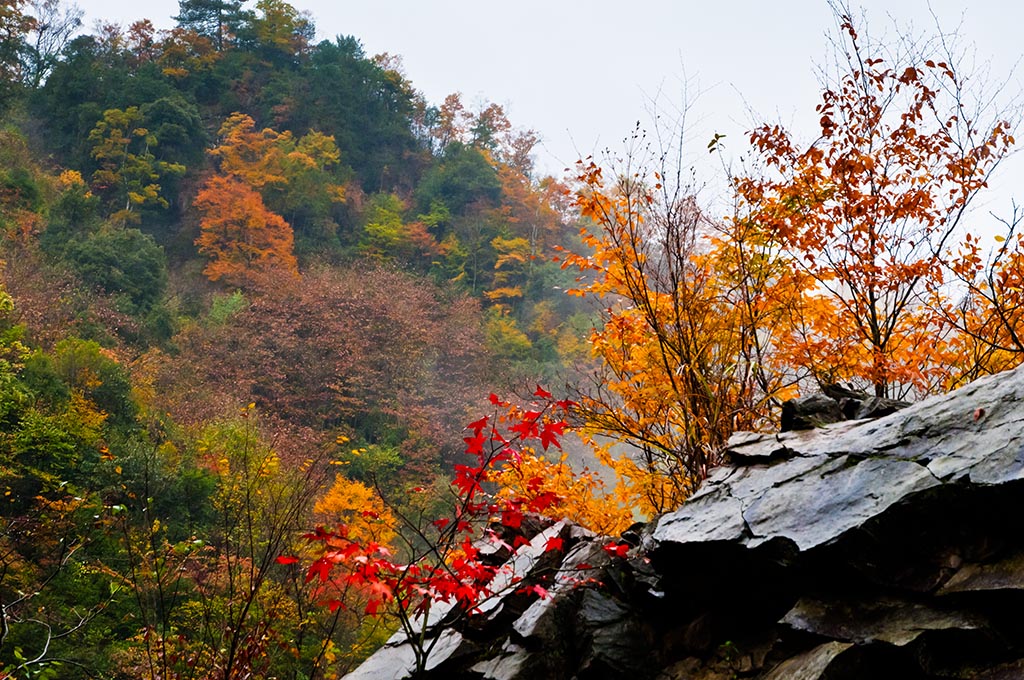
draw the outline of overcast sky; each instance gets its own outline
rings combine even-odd
[[[780,121],[808,140],[816,137],[814,109],[819,91],[815,68],[827,56],[827,34],[835,25],[825,0],[687,0],[517,0],[511,3],[482,0],[295,0],[292,5],[311,14],[321,39],[350,34],[360,39],[369,55],[384,52],[402,55],[409,80],[434,104],[457,90],[470,105],[487,99],[504,105],[513,125],[537,129],[543,140],[536,162],[543,171],[559,174],[579,157],[609,149],[617,150],[638,121],[649,128],[650,101],[656,97],[666,112],[686,98],[693,104],[688,123],[695,161],[703,174],[714,172],[704,150],[712,134],[725,134],[726,152],[737,153],[754,121]],[[933,30],[937,19],[945,31],[957,28],[966,42],[975,45],[980,60],[990,60],[993,77],[1004,78],[1021,59],[1024,5],[1000,0],[975,0],[970,3],[942,0],[870,0],[852,5],[864,9],[873,35],[894,34],[894,23],[920,31]],[[86,13],[86,26],[101,18],[127,25],[144,14],[161,29],[172,26],[178,0],[149,0],[146,4],[124,0],[77,0]],[[986,200],[986,209],[1007,213],[1012,195],[1024,199],[1024,162],[1014,157]],[[1024,71],[1019,66],[1006,91],[1019,92]]]

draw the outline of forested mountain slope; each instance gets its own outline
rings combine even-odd
[[[817,387],[884,400],[916,400],[1018,365],[1024,355],[1024,255],[1015,219],[991,245],[974,233],[968,208],[1013,146],[1019,111],[989,107],[965,116],[969,90],[954,59],[939,58],[909,36],[892,46],[863,39],[848,10],[837,4],[836,58],[826,74],[812,142],[770,122],[749,132],[750,167],[727,179],[733,211],[714,215],[669,150],[638,128],[621,158],[581,160],[573,178],[543,177],[532,164],[539,133],[513,125],[499,104],[468,105],[457,92],[441,102],[426,102],[393,54],[367,55],[352,35],[316,42],[313,19],[282,0],[182,0],[173,30],[158,30],[147,20],[80,31],[78,10],[57,0],[13,0],[0,10],[0,675],[38,678],[333,678],[348,672],[399,629],[413,639],[422,621],[473,626],[501,588],[544,598],[545,581],[522,585],[496,565],[525,553],[556,553],[558,535],[524,545],[522,529],[568,519],[607,536],[679,507],[724,460],[735,430],[774,431],[784,402]],[[416,651],[420,671],[429,662],[429,643]]]

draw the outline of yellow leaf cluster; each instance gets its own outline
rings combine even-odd
[[[321,516],[321,523],[326,526],[346,525],[348,529],[348,536],[351,540],[364,543],[368,542],[387,543],[395,536],[395,518],[374,490],[358,481],[348,479],[342,474],[338,474],[330,489],[315,503],[314,512]]]
[[[554,516],[564,517],[601,535],[618,535],[635,522],[628,499],[606,488],[604,481],[593,471],[585,469],[580,473],[575,473],[563,452],[555,462],[526,448],[521,455],[521,460],[514,465],[507,465],[490,476],[490,480],[499,485],[499,496],[531,500],[547,493],[554,493],[559,499],[555,505],[546,512]]]

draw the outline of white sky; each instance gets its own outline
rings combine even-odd
[[[580,156],[619,149],[638,121],[649,126],[649,100],[660,92],[660,101],[669,106],[681,101],[686,80],[693,106],[689,122],[693,156],[702,176],[715,173],[705,148],[712,134],[723,132],[727,151],[739,152],[753,121],[780,121],[808,140],[816,138],[814,107],[819,98],[815,67],[827,54],[826,34],[834,25],[826,0],[575,0],[519,0],[501,3],[485,0],[293,0],[292,5],[311,14],[321,38],[352,34],[361,40],[369,56],[383,51],[403,56],[407,76],[431,103],[440,103],[449,92],[460,91],[467,105],[486,100],[503,104],[514,126],[537,129],[543,140],[536,159],[540,170],[559,175]],[[974,0],[970,3],[947,0],[851,0],[851,6],[865,8],[872,35],[894,34],[893,22],[922,31],[934,29],[933,11],[945,31],[958,27],[965,42],[976,45],[978,60],[991,60],[991,73],[1005,77],[1021,59],[1024,4],[1000,0]],[[172,26],[178,0],[149,0],[145,5],[127,0],[76,0],[86,13],[86,27],[101,18],[125,24],[144,16],[162,29]],[[982,208],[1006,215],[1013,195],[1024,203],[1024,163],[1017,156],[1005,164]],[[1024,67],[1019,67],[1006,89],[1014,93],[1023,89]]]

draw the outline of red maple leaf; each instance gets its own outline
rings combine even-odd
[[[553,536],[549,538],[545,545],[545,552],[550,551],[559,551],[564,549],[564,541],[561,537],[557,536]]]
[[[546,422],[540,433],[540,440],[543,447],[546,451],[553,443],[557,448],[561,448],[559,437],[563,435],[564,429],[567,424],[565,421]]]
[[[452,484],[457,487],[463,496],[471,499],[477,492],[481,490],[480,481],[482,474],[482,469],[478,467],[474,467],[463,465],[456,465],[455,470],[456,474]]]
[[[327,581],[332,567],[332,561],[322,557],[313,562],[309,568],[305,579],[307,583],[318,577],[320,581]]]
[[[537,411],[526,411],[522,416],[519,422],[509,427],[509,430],[520,435],[522,439],[538,438],[538,430],[537,419],[540,417],[541,413]]]
[[[466,429],[470,429],[477,433],[483,430],[486,426],[490,417],[486,416],[482,417],[482,418],[467,425]]]
[[[549,594],[548,590],[539,585],[534,584],[534,585],[525,586],[517,591],[518,592],[536,595],[543,599],[547,598]]]
[[[523,513],[517,508],[510,507],[502,511],[501,524],[512,529],[517,529],[522,525]]]
[[[613,557],[624,558],[626,557],[630,547],[628,543],[610,543],[603,546],[603,550],[611,556]]]
[[[556,493],[548,491],[540,494],[528,502],[528,509],[533,512],[541,513],[548,508],[558,502],[559,497]]]
[[[468,437],[464,438],[464,442],[467,444],[466,453],[472,455],[481,455],[483,452],[483,446],[485,442],[485,436],[479,431],[472,437]]]

